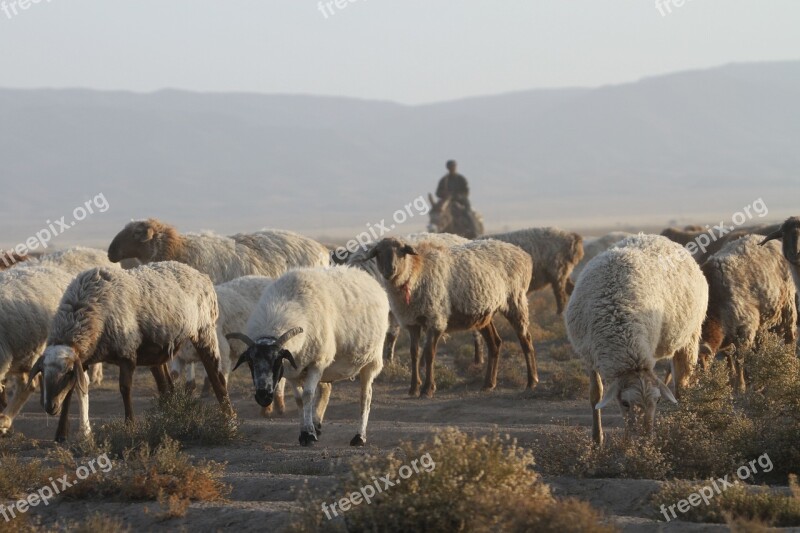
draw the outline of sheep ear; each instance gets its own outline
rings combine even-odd
[[[299,369],[298,368],[293,356],[288,350],[284,349],[281,349],[279,357],[277,361],[279,362],[283,359],[287,359],[295,370]]]
[[[80,393],[85,395],[88,391],[89,387],[89,380],[88,375],[83,366],[82,362],[76,353],[73,360],[73,371],[75,372],[76,380],[76,385],[79,392]]]
[[[672,392],[669,388],[664,382],[657,378],[658,387],[663,397],[667,399],[672,403],[677,404],[678,402]]]
[[[28,386],[30,388],[36,376],[43,371],[43,364],[44,356],[40,356],[32,367],[29,373]]]
[[[783,233],[782,230],[778,230],[768,235],[761,241],[760,245],[764,246],[763,245],[768,242],[775,239],[779,239],[783,237]]]
[[[152,239],[154,235],[154,230],[151,225],[147,224],[141,224],[135,229],[133,234],[134,238],[140,242],[146,242]]]
[[[377,256],[378,250],[377,251],[377,246],[372,246],[372,247],[366,255],[365,255],[363,260],[364,262],[375,258]]]
[[[402,247],[401,251],[406,255],[418,255],[417,251],[415,250],[413,246],[407,244]]]
[[[231,371],[232,372],[234,371],[246,362],[250,361],[249,352],[249,350],[241,354],[236,364]]]
[[[616,397],[619,387],[619,380],[614,380],[611,385],[607,388],[603,397],[599,403],[595,407],[596,410],[599,410],[603,408],[611,401]]]

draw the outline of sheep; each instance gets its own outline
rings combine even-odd
[[[42,372],[42,406],[49,415],[61,414],[56,436],[58,442],[66,438],[70,397],[76,389],[81,407],[80,432],[85,435],[92,434],[88,416],[88,379],[83,370],[88,364],[106,362],[119,366],[119,385],[124,404],[126,420],[132,421],[134,416],[131,397],[131,383],[136,366],[150,366],[161,394],[172,386],[165,364],[183,342],[191,342],[197,350],[206,369],[218,401],[227,413],[234,417],[222,372],[216,335],[218,308],[216,294],[209,278],[185,264],[174,262],[159,262],[128,270],[104,268],[94,268],[81,273],[70,283],[61,300],[53,322],[44,353],[31,368],[30,379]]]
[[[478,237],[478,239],[494,239],[518,246],[530,255],[533,262],[533,271],[528,292],[538,290],[550,285],[556,300],[558,314],[561,315],[568,299],[574,287],[570,275],[576,264],[580,262],[584,254],[582,237],[578,234],[551,227],[527,229]]]
[[[680,260],[670,269],[661,268],[660,258],[667,253],[688,259],[689,254],[684,248],[662,236],[640,234],[626,239],[590,261],[579,278],[567,308],[565,319],[569,341],[582,358],[590,378],[590,403],[593,415],[593,438],[600,445],[603,440],[601,411],[613,398],[618,401],[626,421],[626,429],[631,430],[643,410],[645,427],[652,430],[657,403],[662,396],[675,403],[690,380],[698,356],[699,340],[708,300],[708,285],[696,261]],[[653,373],[656,360],[670,357],[676,380],[676,395]],[[603,396],[603,382],[608,388]]]
[[[103,251],[77,247],[45,256],[40,259],[32,259],[0,273],[0,345],[0,390],[7,377],[14,380],[14,394],[0,415],[0,434],[6,433],[34,389],[23,379],[44,349],[53,318],[56,314],[61,297],[76,274],[87,268],[100,265],[117,268],[107,260]],[[102,376],[101,365],[93,365],[94,379],[97,383],[97,371]]]
[[[227,333],[243,331],[264,290],[273,283],[274,279],[261,276],[246,276],[215,286],[219,308],[219,317],[217,322],[216,331],[221,359],[222,371],[227,381],[230,371],[232,358],[236,358],[239,352],[235,349],[241,341],[235,340],[230,341],[224,337]],[[200,361],[198,353],[191,343],[185,343],[171,361],[170,365],[172,378],[176,379],[184,373],[184,369],[188,366],[190,370],[187,374],[187,384],[194,384],[193,362]],[[279,385],[279,394],[276,395],[275,406],[279,414],[284,413],[283,380]],[[262,413],[266,415],[270,414],[272,410],[271,406]]]
[[[771,240],[782,239],[782,249],[784,257],[791,267],[791,272],[798,291],[800,288],[800,217],[795,216],[787,218],[779,228],[771,232],[762,240],[761,245],[764,245]]]
[[[774,225],[756,225],[726,231],[718,230],[716,226],[711,229],[704,229],[699,226],[686,226],[683,230],[673,227],[664,229],[660,234],[686,247],[696,261],[701,265],[728,243],[752,234],[767,235],[778,228]]]
[[[729,354],[729,365],[734,376],[734,384],[739,391],[745,391],[744,373],[740,354],[746,349],[754,346],[761,334],[767,331],[774,331],[782,336],[787,344],[795,343],[797,314],[795,304],[795,287],[789,267],[782,257],[780,247],[777,243],[771,242],[760,248],[761,236],[749,235],[727,244],[705,262],[701,268],[709,284],[709,301],[706,319],[703,325],[700,359],[704,366],[716,353],[734,348],[737,356],[735,361]]]
[[[173,260],[185,263],[208,275],[214,283],[221,283],[247,275],[260,275],[275,278],[293,267],[327,266],[329,261],[327,248],[313,240],[295,233],[281,230],[264,230],[250,234],[239,234],[227,237],[211,233],[191,234],[181,234],[172,226],[152,218],[130,223],[113,238],[108,250],[108,259],[115,263],[127,258],[135,258],[144,263]]]
[[[337,264],[348,264],[359,267],[366,271],[383,285],[383,277],[379,271],[375,259],[365,260],[366,256],[370,253],[375,243],[361,245],[359,250],[352,252],[343,248],[337,249],[332,255],[332,261]],[[469,239],[451,233],[439,233],[419,232],[406,235],[402,238],[412,244],[423,242],[431,242],[446,246],[458,245],[470,242]],[[389,326],[384,344],[384,359],[391,362],[394,358],[394,351],[401,327],[391,312],[389,318]],[[479,332],[474,332],[475,358],[476,364],[482,364],[482,345]]]
[[[580,262],[574,268],[571,276],[573,283],[576,282],[581,272],[588,262],[596,256],[610,248],[618,242],[635,234],[622,231],[615,231],[596,238],[585,238],[583,243],[584,255]]]
[[[284,375],[295,389],[295,397],[302,408],[303,421],[299,440],[301,445],[308,446],[317,441],[330,394],[330,385],[324,389],[314,410],[314,396],[317,385],[360,376],[361,386],[361,423],[359,431],[350,442],[350,446],[364,446],[367,438],[367,426],[372,396],[372,382],[382,369],[382,346],[388,323],[389,304],[385,293],[379,283],[362,270],[346,266],[336,266],[323,269],[297,269],[284,274],[265,290],[248,323],[246,333],[229,333],[227,337],[244,341],[249,347],[239,358],[234,370],[246,362],[250,369],[254,385],[256,402],[264,408],[271,404],[276,386]],[[282,365],[285,359],[292,368]]]
[[[433,367],[437,345],[443,334],[454,331],[478,329],[489,347],[484,390],[495,389],[501,339],[492,322],[493,317],[498,311],[507,318],[517,334],[525,356],[528,376],[527,388],[532,389],[538,382],[535,357],[528,326],[527,290],[531,279],[532,263],[529,255],[516,246],[493,240],[474,241],[460,245],[448,247],[429,242],[412,245],[406,241],[394,238],[384,238],[373,247],[365,259],[376,258],[395,318],[409,331],[411,339],[411,386],[408,394],[433,397],[436,388]],[[424,386],[420,392],[419,365],[419,340],[423,327],[427,332],[424,353],[427,373]]]

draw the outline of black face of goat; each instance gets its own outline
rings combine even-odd
[[[269,336],[253,341],[245,335],[233,333],[225,336],[229,339],[238,339],[248,344],[248,348],[239,358],[233,371],[246,362],[250,368],[255,390],[255,400],[261,407],[267,407],[272,403],[277,385],[284,373],[283,364],[284,359],[288,360],[294,369],[298,368],[293,356],[290,351],[282,348],[283,343],[293,336],[303,331],[299,328],[295,328],[278,338]]]

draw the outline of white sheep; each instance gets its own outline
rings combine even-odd
[[[299,441],[304,447],[316,442],[330,395],[330,386],[323,390],[323,396],[313,409],[316,385],[361,376],[361,423],[359,431],[351,441],[350,446],[364,446],[372,395],[372,382],[382,369],[382,346],[387,327],[389,305],[384,290],[371,276],[359,269],[342,266],[322,269],[297,269],[284,274],[265,290],[255,310],[249,320],[246,333],[232,333],[227,336],[241,340],[249,345],[248,349],[241,355],[234,370],[246,362],[250,369],[254,384],[256,402],[263,407],[270,405],[277,385],[284,375],[295,389],[295,397],[302,408],[303,421]],[[292,367],[282,365],[285,359]]]
[[[0,390],[5,379],[13,380],[12,390],[14,394],[0,416],[0,434],[6,433],[33,391],[33,387],[25,381],[25,377],[45,347],[52,320],[56,313],[62,295],[76,274],[88,268],[103,265],[112,268],[118,268],[109,262],[103,251],[78,247],[44,256],[40,259],[32,259],[0,273]],[[101,365],[94,365],[93,370],[101,370]]]
[[[550,284],[557,304],[557,314],[561,314],[574,287],[570,275],[584,255],[582,237],[578,234],[551,227],[531,228],[509,232],[482,236],[477,239],[493,239],[518,246],[530,255],[533,262],[533,270],[529,285],[528,292],[539,290]]]
[[[593,412],[593,438],[602,444],[603,436],[600,410],[613,399],[618,401],[630,430],[643,410],[645,426],[652,429],[657,403],[662,396],[673,402],[677,401],[670,390],[653,372],[657,360],[671,357],[678,398],[690,378],[697,361],[700,335],[708,301],[708,285],[698,265],[683,247],[662,236],[638,235],[626,239],[590,261],[579,278],[568,305],[565,319],[570,342],[583,359],[590,377],[590,402]],[[661,259],[668,255],[679,258],[672,268],[664,268]],[[603,396],[603,382],[607,388]]]
[[[220,361],[216,332],[218,309],[216,294],[209,278],[187,265],[176,262],[158,262],[129,270],[96,268],[80,273],[69,285],[62,298],[53,322],[45,351],[31,370],[31,379],[42,372],[42,404],[48,414],[61,414],[56,440],[64,440],[67,432],[69,398],[76,389],[81,406],[80,429],[83,434],[91,434],[88,416],[88,379],[83,371],[88,364],[106,362],[120,366],[119,382],[127,420],[133,420],[131,392],[132,379],[136,366],[150,366],[161,393],[170,388],[169,374],[165,372],[167,362],[184,342],[192,342],[199,353],[220,404],[233,416]]]
[[[282,230],[263,230],[250,234],[239,234],[227,237],[208,232],[197,234],[193,233],[181,234],[174,227],[156,219],[151,219],[131,222],[115,236],[108,250],[108,257],[113,262],[134,258],[144,263],[173,260],[185,263],[208,275],[214,283],[222,283],[242,276],[253,275],[276,277],[294,267],[328,266],[329,262],[329,250],[319,243],[299,234]]]
[[[745,350],[754,346],[761,335],[769,331],[781,334],[787,344],[793,344],[797,337],[796,326],[797,314],[795,304],[796,289],[788,263],[782,257],[780,244],[771,241],[763,247],[759,245],[763,238],[757,235],[749,235],[728,243],[703,264],[702,270],[709,284],[709,301],[706,319],[703,325],[700,353],[701,361],[709,361],[717,352],[735,350],[735,356],[729,355],[728,359],[736,388],[742,392],[745,388],[742,354]]]
[[[420,393],[419,362],[419,341],[423,328],[427,334],[424,352],[426,367],[426,379],[421,394],[433,397],[435,390],[433,365],[438,341],[447,332],[478,329],[489,347],[490,355],[483,389],[491,391],[496,385],[500,345],[502,341],[491,319],[499,312],[507,318],[517,334],[525,356],[528,375],[527,388],[532,389],[538,381],[534,351],[529,332],[528,304],[526,296],[531,277],[532,265],[529,255],[516,246],[493,240],[472,241],[461,245],[448,247],[426,242],[414,246],[400,239],[385,238],[373,247],[366,259],[376,258],[378,267],[383,277],[393,314],[402,325],[408,329],[411,337],[411,386],[409,394],[414,396]]]

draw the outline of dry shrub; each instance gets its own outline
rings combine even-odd
[[[8,521],[0,517],[0,533],[38,533],[44,531],[39,526],[36,518],[28,514],[17,514],[16,518],[14,518]]]
[[[26,438],[22,433],[14,432],[13,431],[3,436],[0,436],[0,455],[9,454],[18,454],[21,452],[33,450],[38,448],[38,443],[36,440]]]
[[[563,364],[559,364],[550,377],[548,391],[554,396],[562,400],[584,398],[588,397],[589,387],[589,379],[583,369],[580,360],[570,360]]]
[[[703,501],[698,507],[690,507],[688,512],[683,514],[676,512],[678,518],[695,522],[704,522],[717,523],[736,522],[742,528],[748,528],[765,526],[778,527],[787,527],[800,526],[800,487],[798,487],[796,477],[792,476],[790,480],[791,494],[776,493],[767,487],[748,487],[739,483],[713,496],[707,506]],[[652,497],[656,507],[673,505],[705,486],[711,485],[711,479],[706,483],[695,483],[684,481],[674,481],[665,483],[661,490]]]
[[[47,483],[50,476],[54,475],[55,471],[47,466],[37,459],[24,458],[3,453],[0,457],[0,500],[21,498],[38,488]]]
[[[484,533],[497,533],[498,531],[514,533],[544,532],[583,533],[610,533],[616,531],[616,527],[608,523],[599,512],[586,502],[572,498],[557,500],[549,505],[541,505],[539,501],[531,500],[524,494],[505,495],[502,499],[498,499],[486,514],[476,517],[475,522],[472,526],[472,531]]]
[[[626,439],[618,432],[609,432],[603,447],[595,445],[586,429],[573,426],[565,426],[558,431],[534,442],[532,446],[542,472],[549,475],[562,475],[593,478],[634,478],[663,479],[672,470],[668,459],[658,447],[653,437],[641,437],[637,439]]]
[[[102,425],[97,432],[97,442],[107,442],[112,452],[118,456],[127,448],[135,447],[144,442],[153,448],[162,443],[165,436],[185,444],[216,445],[230,443],[238,438],[238,422],[222,411],[216,403],[209,403],[195,397],[185,387],[178,387],[172,392],[158,397],[146,413],[131,423],[120,419]]]
[[[168,496],[163,494],[159,499],[159,502],[164,511],[162,515],[162,519],[166,520],[185,517],[191,502],[188,498],[184,498],[177,494],[172,494]]]
[[[73,533],[97,533],[101,532],[106,533],[110,532],[119,533],[127,533],[131,531],[129,527],[125,525],[123,521],[117,518],[98,513],[94,513],[82,521],[76,522],[70,522],[62,526],[59,523],[59,529]]]
[[[442,361],[435,362],[435,375],[436,385],[438,390],[445,390],[452,389],[464,382],[456,373],[456,372]]]
[[[80,499],[89,498],[108,498],[123,501],[156,501],[174,496],[183,499],[202,501],[215,501],[223,499],[230,488],[220,480],[224,470],[224,465],[210,461],[193,464],[189,456],[180,450],[180,444],[166,435],[159,446],[152,448],[147,442],[122,453],[122,460],[114,461],[112,470],[106,473],[98,472],[70,489],[64,496],[68,498]]]
[[[383,369],[377,377],[375,381],[379,383],[401,383],[406,384],[410,382],[410,368],[407,358],[405,362],[400,360],[404,358],[400,358],[397,353],[391,361],[384,361]]]
[[[533,470],[534,461],[531,453],[517,446],[515,441],[495,435],[488,437],[474,438],[451,428],[440,431],[430,442],[420,445],[404,443],[398,451],[385,456],[369,456],[354,462],[351,473],[334,493],[315,499],[307,494],[301,510],[289,529],[296,532],[337,531],[357,532],[458,531],[470,532],[507,531],[563,531],[565,511],[579,516],[580,523],[588,526],[582,531],[601,531],[601,517],[588,507],[572,502],[560,503],[552,497],[548,486],[541,481]],[[363,487],[374,484],[376,479],[388,474],[395,480],[400,467],[428,454],[434,467],[424,470],[377,494],[370,504],[363,503],[355,506],[329,522],[322,511],[322,503],[335,501],[342,495],[358,492]]]
[[[577,357],[572,348],[571,344],[567,342],[550,347],[549,351],[549,355],[553,360],[561,362],[569,361],[577,359]]]

